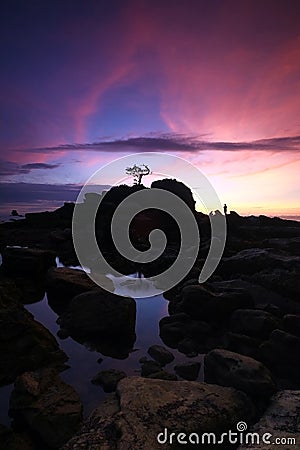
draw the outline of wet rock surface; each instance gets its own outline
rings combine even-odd
[[[27,372],[17,378],[10,400],[10,414],[15,420],[26,424],[33,433],[37,435],[41,442],[53,449],[59,449],[78,429],[82,420],[82,405],[78,395],[72,387],[63,382],[53,370],[45,369],[37,372]]]
[[[245,392],[250,396],[259,398],[264,397],[269,398],[276,390],[276,386],[270,371],[261,363],[252,358],[248,357],[227,350],[217,349],[208,353],[205,357],[205,380],[209,382],[213,382],[221,385],[234,387]]]
[[[174,355],[168,350],[164,347],[159,345],[154,345],[150,347],[149,346],[148,353],[149,355],[163,366],[173,361],[174,359]]]
[[[250,423],[253,421],[253,405],[246,395],[234,389],[203,383],[184,381],[172,382],[131,377],[120,380],[117,390],[117,395],[109,400],[98,409],[94,411],[79,433],[64,446],[64,450],[76,449],[76,445],[82,448],[109,449],[117,448],[128,449],[153,449],[161,447],[157,439],[158,434],[163,433],[160,437],[164,439],[165,428],[170,432],[179,433],[183,430],[187,433],[195,432],[201,434],[209,431],[219,433],[234,427],[241,417]],[[174,448],[167,441],[163,448]]]
[[[258,433],[261,438],[266,432],[273,436],[268,437],[270,444],[261,442],[257,445],[255,445],[255,449],[264,450],[268,450],[273,446],[272,444],[275,439],[283,439],[273,447],[283,450],[298,448],[299,444],[300,428],[300,390],[282,390],[273,396],[267,409],[261,418],[249,431]],[[249,444],[238,447],[238,450],[253,449],[253,444],[249,443]],[[294,439],[292,440],[288,441],[288,439]]]

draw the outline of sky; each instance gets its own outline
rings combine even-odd
[[[222,202],[241,214],[300,215],[299,192],[300,152],[300,3],[296,0],[73,0],[4,0],[0,7],[0,151],[1,201],[29,204],[34,199],[42,210],[46,202],[69,200],[95,171],[117,158],[134,153],[152,152],[176,155],[196,165],[213,185]],[[111,184],[110,177],[103,179],[103,185]]]

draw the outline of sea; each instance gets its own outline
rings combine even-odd
[[[36,201],[32,203],[15,202],[14,204],[6,204],[2,206],[0,204],[0,223],[10,221],[15,221],[24,218],[26,213],[41,212],[48,211],[52,211],[64,205],[61,200],[57,201],[53,200],[43,200],[41,201]],[[300,221],[300,214],[290,214],[282,213],[274,214],[265,213],[266,216],[271,217],[278,217],[285,220]],[[20,216],[12,216],[11,214],[12,210],[16,210]],[[241,216],[246,216],[246,214],[242,214],[237,211]]]

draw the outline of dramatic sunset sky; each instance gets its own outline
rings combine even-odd
[[[33,201],[40,202],[40,210],[47,202],[73,199],[78,185],[83,184],[91,174],[105,163],[130,153],[152,151],[177,155],[197,165],[213,184],[222,202],[242,214],[300,215],[300,2],[296,0],[5,0],[0,6],[0,47],[1,51],[0,102],[1,201],[16,205],[21,211]],[[103,185],[110,185],[110,179],[103,179]]]

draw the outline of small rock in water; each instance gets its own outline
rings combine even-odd
[[[156,379],[158,379],[170,381],[177,381],[177,378],[175,374],[172,374],[164,370],[159,370],[161,371],[150,374],[147,378]]]
[[[91,381],[93,384],[100,385],[103,387],[104,392],[109,393],[107,392],[112,392],[116,390],[118,382],[127,376],[125,372],[114,369],[110,369],[112,370],[107,370],[99,372]]]
[[[182,378],[189,381],[193,381],[197,379],[201,365],[200,362],[190,362],[192,363],[179,364],[175,366],[175,372]]]
[[[197,349],[197,345],[195,341],[193,339],[189,338],[186,338],[179,342],[178,347],[178,351],[179,351],[190,357],[193,357],[197,355],[198,353]]]
[[[292,314],[286,314],[283,319],[283,323],[284,327],[287,332],[295,335],[296,336],[300,337],[300,315]]]
[[[144,356],[139,359],[139,363],[143,364],[144,363],[148,361],[148,358],[145,356]]]
[[[148,353],[149,355],[163,366],[173,361],[174,359],[174,355],[168,350],[164,347],[159,345],[154,345],[150,347],[149,346]]]
[[[151,374],[161,371],[161,367],[158,362],[151,360],[146,360],[142,365],[141,371],[141,375],[142,377],[146,377],[150,375]]]
[[[57,332],[57,336],[62,340],[67,339],[69,336],[69,334],[67,330],[62,328],[63,329],[59,329]]]

